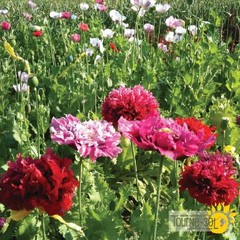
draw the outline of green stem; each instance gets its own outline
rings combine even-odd
[[[156,209],[155,216],[154,227],[154,231],[153,240],[156,240],[157,234],[157,230],[158,216],[160,201],[161,186],[162,180],[162,173],[163,163],[164,157],[162,156],[160,160],[159,167],[158,181],[157,196]]]
[[[82,224],[82,204],[81,200],[82,190],[82,186],[81,188],[82,184],[82,158],[80,158],[79,167],[79,182],[80,184],[78,190],[78,194],[79,210],[79,221],[81,227]]]
[[[133,161],[134,165],[135,177],[136,182],[137,194],[137,200],[139,203],[139,198],[140,194],[139,192],[138,177],[137,166],[136,159],[134,151],[134,146],[131,140],[131,146]]]
[[[36,110],[37,118],[37,153],[39,158],[40,156],[40,143],[41,145],[40,141],[41,143],[40,138],[40,132],[39,119],[39,115],[38,111],[39,105],[38,92],[36,88],[34,89],[35,91],[36,102],[36,106],[37,112]]]
[[[223,130],[222,141],[222,152],[225,146],[225,134],[226,136],[225,130]]]
[[[178,164],[177,160],[175,160],[174,164],[175,172],[175,176],[176,184],[175,182],[176,187],[175,185],[176,189],[176,199],[178,203],[179,199],[179,190],[178,181],[179,177]]]
[[[41,214],[41,219],[42,233],[43,240],[47,240],[46,233],[45,223],[44,214]]]

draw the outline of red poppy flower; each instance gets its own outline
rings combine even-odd
[[[38,37],[42,36],[43,32],[41,30],[39,31],[35,31],[33,32],[33,36]]]
[[[79,23],[78,26],[81,31],[89,31],[89,28],[88,24],[83,23]]]
[[[104,119],[109,122],[112,122],[114,126],[118,126],[118,121],[121,116],[128,120],[141,120],[146,118],[150,113],[159,115],[158,108],[159,106],[157,101],[153,95],[141,86],[137,85],[132,88],[121,87],[112,91],[107,97],[104,101],[102,105],[102,114]]]
[[[194,163],[190,166],[185,166],[184,170],[181,174],[181,178],[179,182],[180,186],[180,192],[188,189],[190,196],[194,198],[201,203],[209,206],[214,205],[221,204],[228,205],[233,202],[238,195],[238,191],[239,183],[233,178],[236,173],[236,169],[234,167],[232,158],[230,154],[222,154],[218,152],[216,153],[205,153],[200,156],[200,160]]]
[[[213,132],[217,129],[216,128],[215,126],[211,126],[211,127],[205,124],[200,120],[193,118],[195,117],[190,117],[188,118],[176,118],[176,120],[179,124],[183,125],[185,124],[188,126],[189,130],[194,132],[199,138],[202,143],[202,149],[200,149],[200,151],[206,149],[207,149],[214,145],[216,140],[217,134]]]
[[[13,210],[33,210],[35,207],[45,211],[50,215],[59,214],[57,215],[62,215],[71,208],[74,189],[78,186],[78,182],[75,178],[73,172],[70,168],[71,160],[66,158],[63,159],[54,154],[49,148],[44,156],[43,154],[40,159],[33,159],[30,157],[23,158],[20,154],[15,162],[9,162],[7,172],[1,176],[0,183],[0,202],[4,204],[7,207]]]
[[[111,49],[115,52],[119,52],[121,51],[117,49],[116,45],[112,42],[111,41],[109,45]]]

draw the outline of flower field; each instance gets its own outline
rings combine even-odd
[[[120,240],[225,239],[236,240],[240,238],[239,190],[240,112],[240,4],[235,1],[168,1],[140,0],[32,1],[2,0],[0,4],[0,50],[1,56],[0,71],[0,240],[48,240],[57,239]],[[204,223],[193,222],[193,216],[188,223],[172,220],[172,212],[190,214],[195,211],[205,212]]]

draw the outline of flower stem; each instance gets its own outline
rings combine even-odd
[[[44,217],[44,213],[42,214],[41,215],[41,220],[42,232],[42,236],[43,238],[41,239],[46,240],[47,240],[46,234],[45,221]]]
[[[140,195],[139,190],[138,179],[137,166],[136,159],[134,151],[134,146],[131,140],[131,146],[133,161],[134,165],[135,177],[136,182],[137,194],[137,200],[139,203],[139,197]]]
[[[155,216],[154,227],[154,231],[153,240],[156,240],[157,234],[157,228],[158,216],[160,201],[161,186],[162,178],[162,173],[163,163],[164,157],[162,156],[160,160],[159,167],[158,181],[157,196],[156,209]]]
[[[176,188],[176,200],[178,203],[179,199],[179,190],[178,181],[179,177],[178,164],[177,160],[176,159],[174,163],[175,173],[175,178],[176,184],[175,182],[176,186],[175,185]]]
[[[79,210],[79,221],[81,227],[82,224],[82,204],[81,200],[82,190],[82,186],[81,188],[82,184],[82,158],[80,158],[79,167],[79,181],[80,185],[79,183],[78,194]]]

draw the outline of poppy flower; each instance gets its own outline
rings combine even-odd
[[[89,9],[89,5],[86,3],[80,3],[80,9],[84,11]]]
[[[38,37],[42,36],[43,33],[40,29],[39,31],[35,31],[33,32],[33,36]]]
[[[118,49],[114,43],[112,42],[111,41],[109,45],[111,49],[115,52],[120,52],[120,50],[118,50]]]
[[[197,136],[186,127],[186,125],[182,126],[172,119],[168,119],[154,115],[149,115],[148,117],[142,120],[129,121],[121,117],[118,122],[118,130],[126,137],[135,143],[141,149],[157,151],[162,155],[174,160],[180,160],[186,157],[192,156],[197,154],[199,147],[199,140]]]
[[[180,186],[180,191],[188,190],[190,196],[194,198],[201,203],[209,206],[221,204],[228,205],[233,202],[238,195],[238,190],[239,184],[234,178],[236,175],[236,170],[233,165],[233,161],[231,155],[227,153],[223,154],[218,152],[214,153],[205,153],[199,156],[199,161],[196,162],[189,166],[185,166],[183,171],[181,173],[181,178],[179,182]]]
[[[10,30],[11,26],[12,25],[8,22],[2,22],[1,25],[2,30],[6,30],[6,31]]]
[[[157,13],[165,13],[169,10],[171,6],[168,4],[156,4],[155,7]]]
[[[84,23],[79,23],[78,26],[81,31],[89,31],[89,27],[88,24]]]
[[[104,120],[100,121],[95,121],[91,120],[82,122],[77,118],[73,116],[69,114],[59,119],[53,118],[51,124],[50,128],[52,141],[56,142],[60,144],[66,144],[72,147],[79,152],[81,156],[85,158],[89,157],[94,163],[98,157],[108,157],[113,158],[117,156],[121,152],[121,148],[117,146],[120,142],[121,135],[114,128],[111,123]]]
[[[213,132],[217,129],[216,128],[215,126],[211,126],[211,127],[205,124],[200,120],[197,119],[193,117],[188,117],[190,118],[176,118],[176,120],[179,124],[183,125],[186,124],[189,130],[194,132],[198,137],[201,142],[201,146],[199,150],[200,151],[202,151],[209,148],[214,145],[216,140],[217,134]]]
[[[104,38],[108,38],[111,39],[113,37],[114,33],[111,29],[103,29],[105,30],[102,29],[101,31],[102,35]]]
[[[79,42],[80,40],[80,35],[75,33],[74,35],[73,33],[70,37],[73,42]]]
[[[37,7],[37,4],[30,0],[29,2],[28,0],[28,6],[33,9]]]
[[[61,18],[67,19],[71,18],[71,13],[69,12],[61,12]]]
[[[116,10],[110,10],[109,15],[113,22],[121,24],[123,24],[123,22],[126,18],[126,17],[122,15]]]
[[[72,161],[67,158],[61,158],[53,153],[51,149],[47,149],[46,154],[41,156],[39,159],[33,159],[30,157],[23,158],[20,153],[17,160],[13,162],[8,162],[8,170],[0,177],[0,202],[10,209],[15,211],[24,209],[28,211],[38,208],[50,215],[50,216],[56,214],[63,216],[72,206],[72,199],[75,189],[79,184],[73,172],[70,168]]]
[[[106,12],[107,8],[107,6],[103,4],[98,4],[97,6],[97,10],[98,10],[102,12]]]
[[[178,19],[172,16],[171,16],[169,17],[165,20],[165,22],[166,26],[171,28],[175,29],[179,26],[183,26],[184,25],[184,21],[180,19]]]
[[[150,24],[151,23],[146,23],[145,25],[144,23],[144,28],[145,32],[150,33],[154,31],[154,25]]]
[[[141,120],[146,118],[150,113],[155,114],[159,114],[158,109],[159,105],[155,97],[141,86],[137,85],[132,88],[127,88],[123,86],[117,89],[112,90],[109,94],[104,101],[102,105],[102,112],[103,118],[107,121],[112,122],[114,126],[118,126],[118,120],[122,117],[130,121],[135,120]]]

